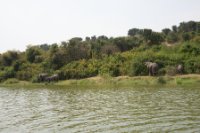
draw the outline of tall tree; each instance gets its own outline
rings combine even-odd
[[[3,66],[8,66],[13,65],[11,64],[19,58],[19,55],[17,51],[9,51],[1,55],[0,61]]]
[[[143,36],[146,42],[148,42],[150,39],[152,34],[152,30],[150,29],[144,29]]]
[[[136,28],[132,28],[134,29],[130,29],[128,32],[129,37],[130,36],[134,36],[138,34],[140,34],[140,29]]]
[[[171,31],[169,28],[166,28],[162,30],[162,33],[167,36]]]
[[[175,24],[173,27],[172,25],[172,31],[176,33],[178,32],[178,28]]]
[[[38,47],[30,46],[32,47],[28,47],[26,51],[26,57],[29,62],[33,63],[35,60],[36,56],[40,55],[40,51],[39,51]]]

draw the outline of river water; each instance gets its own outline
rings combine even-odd
[[[200,132],[200,89],[196,88],[153,88],[140,88],[136,89],[132,88],[124,89],[76,89],[56,88],[52,89],[40,88],[35,89],[19,88],[0,88],[0,132],[48,132],[46,133],[55,132],[60,132],[75,133],[79,132],[84,133],[101,132],[103,133],[140,132]]]

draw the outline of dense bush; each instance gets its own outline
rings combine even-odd
[[[13,68],[14,67],[7,67],[2,71],[0,71],[0,81],[2,81],[9,78],[14,78],[15,74],[15,72]]]
[[[189,73],[187,74],[192,73],[198,73],[199,75],[200,71],[200,57],[191,57],[184,62],[185,63],[184,66],[185,73]]]
[[[148,72],[146,67],[144,63],[146,61],[150,61],[151,59],[149,58],[152,58],[148,55],[146,54],[143,54],[139,55],[133,58],[131,65],[131,67],[129,73],[130,76],[137,76],[144,75],[148,75]]]
[[[98,74],[97,64],[94,64],[98,62],[94,61],[91,60],[89,61],[88,62],[84,60],[82,60],[80,61],[72,62],[72,63],[65,65],[67,66],[62,67],[60,71],[58,71],[58,73],[62,79],[77,79],[90,77],[95,76]]]

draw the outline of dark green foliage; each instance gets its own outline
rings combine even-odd
[[[23,64],[21,62],[17,60],[17,61],[14,62],[13,67],[14,71],[17,71],[21,68],[19,67]]]
[[[171,31],[169,28],[166,28],[162,30],[162,33],[167,36]]]
[[[162,34],[155,32],[153,32],[150,37],[149,40],[150,42],[148,43],[153,44],[161,44],[164,40],[163,36],[162,35]]]
[[[50,48],[50,56],[51,56],[58,51],[58,44],[55,43],[51,45]]]
[[[136,37],[117,37],[119,38],[115,38],[113,41],[114,45],[116,45],[119,49],[121,52],[127,51],[139,46],[140,46],[140,45],[142,42],[143,41]]]
[[[129,72],[131,73],[128,75],[133,76],[137,76],[148,75],[147,67],[145,66],[144,62],[151,60],[150,58],[151,57],[145,54],[137,56],[133,59],[133,60],[131,64],[131,67]]]
[[[81,43],[76,43],[78,44],[74,44],[72,45],[70,44],[66,50],[67,54],[67,59],[68,57],[69,61],[73,61],[82,59],[86,59],[89,58],[90,53],[90,49],[88,45],[87,47],[87,44]]]
[[[143,36],[146,42],[147,42],[151,39],[152,31],[151,29],[144,29],[143,34]]]
[[[185,43],[180,47],[180,51],[184,53],[188,53],[192,55],[195,55],[196,56],[200,54],[200,49],[199,44],[193,43]]]
[[[0,61],[3,66],[11,66],[14,61],[18,59],[19,55],[18,56],[19,53],[15,51],[9,51],[5,53],[0,56]]]
[[[166,39],[168,43],[176,43],[179,39],[178,35],[176,33],[172,32],[170,32],[167,37]]]
[[[46,44],[43,44],[39,46],[42,50],[47,51],[50,49],[50,45]]]
[[[54,70],[58,69],[64,65],[65,61],[64,57],[65,59],[65,55],[63,53],[57,52],[53,54],[52,55],[50,59],[51,68],[55,69]]]
[[[108,40],[108,37],[103,35],[101,36],[100,36],[96,39],[101,40]]]
[[[121,52],[126,51],[129,49],[129,46],[127,41],[125,37],[119,37],[114,39],[114,44],[116,44],[116,45],[120,50]]]
[[[78,45],[76,44],[82,42],[82,38],[76,37],[69,40],[69,45],[73,46]]]
[[[130,36],[134,36],[142,33],[142,30],[141,30],[137,28],[132,28],[134,29],[130,29],[128,32],[129,37]]]
[[[40,55],[39,49],[36,47],[29,47],[26,51],[26,57],[29,62],[33,63],[35,60],[36,56]]]
[[[191,73],[195,73],[200,74],[200,57],[193,57],[189,58],[189,59],[185,61],[184,67],[185,73],[190,74]]]
[[[196,28],[198,34],[199,32],[200,34],[200,22],[197,22],[197,30]]]
[[[172,27],[172,31],[175,33],[179,32],[178,31],[178,27],[175,25],[173,26]]]
[[[7,67],[2,71],[0,71],[0,81],[10,78],[14,78],[15,74],[15,73],[12,67]]]
[[[36,56],[35,57],[34,61],[35,63],[39,63],[43,62],[44,58],[42,57],[44,56],[38,55]]]
[[[188,21],[190,22],[184,22],[180,23],[180,27],[179,25],[178,30],[180,32],[189,32],[196,31],[194,32],[198,31],[198,22],[192,21]]]
[[[183,33],[182,35],[183,41],[189,41],[191,39],[191,35],[188,33]]]
[[[20,80],[26,80],[27,81],[31,79],[33,75],[32,75],[30,71],[24,71],[23,70],[19,71],[16,75],[16,78]]]
[[[90,37],[85,37],[85,41],[89,42],[91,39]]]

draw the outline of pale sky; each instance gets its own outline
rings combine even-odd
[[[164,28],[179,24],[179,22],[193,20],[200,21],[200,0],[0,0],[0,53],[9,50],[25,50],[27,45],[42,44],[46,43],[51,44],[57,42],[66,41],[73,37],[80,37],[105,35],[110,37],[125,36],[130,28],[150,28],[156,31],[160,31]]]

